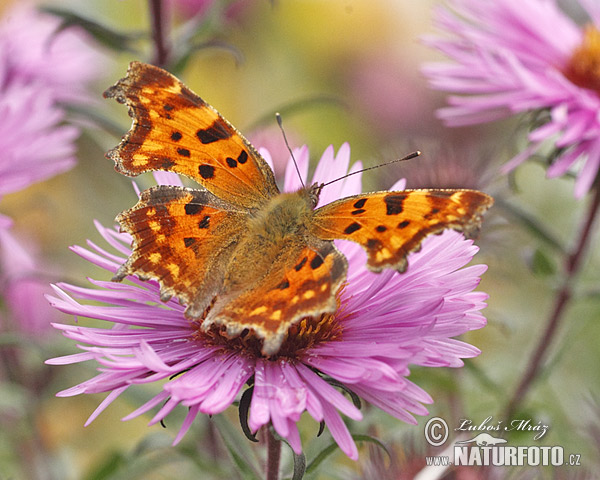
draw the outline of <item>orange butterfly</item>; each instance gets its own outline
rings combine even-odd
[[[126,76],[105,92],[104,96],[127,104],[134,125],[116,148],[107,153],[119,172],[131,176],[154,170],[163,170],[185,175],[199,183],[204,189],[159,185],[143,192],[137,205],[116,217],[122,229],[133,236],[133,252],[114,278],[119,281],[131,274],[160,281],[162,301],[176,295],[186,307],[185,316],[202,324],[202,330],[218,327],[227,338],[249,333],[262,342],[262,353],[268,357],[277,354],[291,327],[306,318],[317,318],[337,310],[336,296],[346,279],[347,261],[334,245],[333,239],[351,240],[360,244],[368,254],[367,267],[376,272],[389,268],[405,271],[408,253],[418,250],[424,237],[451,228],[471,234],[478,230],[483,212],[492,205],[492,198],[481,192],[470,190],[409,190],[398,192],[383,191],[347,197],[315,210],[322,185],[316,184],[292,193],[280,193],[273,172],[254,147],[220,114],[169,73],[155,66],[132,62]]]

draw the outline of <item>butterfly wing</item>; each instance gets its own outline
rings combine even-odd
[[[164,301],[175,295],[192,310],[193,316],[200,317],[222,285],[228,260],[242,230],[247,214],[233,209],[209,192],[180,187],[161,185],[142,192],[139,202],[132,208],[123,212],[116,218],[122,229],[133,236],[133,251],[125,264],[120,267],[114,279],[119,281],[134,273],[144,280],[153,279],[159,281],[161,288],[161,297]]]
[[[278,192],[272,170],[250,143],[226,120],[213,108],[196,95],[175,77],[166,71],[154,66],[138,62],[131,62],[127,75],[104,93],[105,98],[115,98],[118,102],[127,104],[133,123],[131,130],[124,136],[119,146],[107,153],[107,157],[115,162],[117,170],[125,175],[134,176],[147,171],[160,170],[172,171],[190,177],[218,197],[236,205],[252,208],[263,203]]]
[[[213,324],[226,326],[227,336],[236,336],[246,329],[254,330],[255,334],[263,340],[262,353],[268,356],[278,352],[291,326],[308,317],[318,322],[322,314],[335,312],[337,308],[336,294],[345,282],[347,269],[346,259],[335,247],[332,242],[326,242],[315,239],[310,246],[299,245],[295,248],[284,249],[262,281],[239,295],[226,296],[216,301],[204,323],[205,329]]]
[[[408,254],[419,249],[422,241],[427,235],[440,233],[445,229],[459,230],[469,237],[477,232],[481,223],[483,213],[492,205],[493,201],[491,197],[481,192],[472,190],[408,190],[399,192],[375,192],[345,198],[326,205],[316,210],[310,232],[319,238],[329,240],[338,239],[351,240],[360,244],[368,254],[367,267],[377,272],[385,268],[393,268],[403,272],[406,268]]]

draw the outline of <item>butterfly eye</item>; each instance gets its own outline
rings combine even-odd
[[[319,199],[321,191],[324,185],[322,184],[318,184],[314,183],[310,188],[309,192],[309,196],[311,204],[311,206],[313,209],[317,206]]]

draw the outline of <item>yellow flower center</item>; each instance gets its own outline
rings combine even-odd
[[[600,95],[600,30],[590,25],[585,30],[582,44],[575,49],[571,58],[564,71],[565,76],[573,83],[577,86],[595,91]]]

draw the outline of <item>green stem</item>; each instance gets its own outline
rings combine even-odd
[[[550,316],[547,321],[546,327],[531,357],[526,371],[505,410],[505,418],[509,418],[523,401],[541,370],[549,348],[558,331],[566,308],[572,298],[572,288],[573,280],[580,268],[583,256],[586,251],[593,225],[600,209],[600,186],[597,182],[593,191],[593,197],[577,243],[571,253],[566,259],[565,268],[565,275],[563,283],[557,294],[555,304]]]
[[[267,480],[279,480],[279,468],[281,452],[281,441],[276,438],[275,437],[270,427],[266,427],[267,445],[266,479]]]

